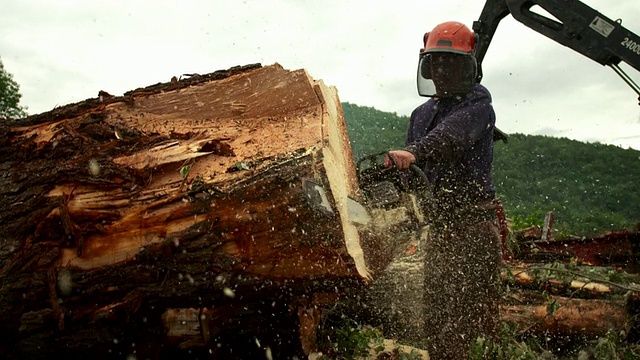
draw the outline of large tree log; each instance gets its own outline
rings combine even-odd
[[[314,346],[318,310],[344,289],[367,282],[390,262],[389,244],[380,228],[350,207],[350,199],[360,198],[350,145],[336,90],[310,78],[304,70],[288,71],[277,65],[266,67],[252,65],[143,88],[115,97],[101,91],[98,97],[8,124],[0,127],[0,165],[4,174],[0,177],[0,277],[0,335],[4,339],[0,355],[36,357],[45,354],[85,354],[109,349],[126,355],[135,342],[139,353],[169,351],[155,345],[166,342],[161,316],[172,308],[207,308],[208,323],[226,323],[225,328],[211,331],[202,340],[205,345],[234,355],[247,350],[246,342],[261,341],[261,347],[284,353],[308,353]],[[239,318],[254,317],[252,331],[240,331]],[[245,333],[244,343],[234,338]]]
[[[624,300],[575,299],[553,296],[545,297],[529,292],[522,292],[511,296],[520,297],[520,301],[526,303],[514,304],[502,304],[501,309],[501,320],[514,324],[519,332],[542,337],[552,337],[562,339],[575,339],[604,337],[610,330],[619,333],[627,333],[636,321],[628,311]]]

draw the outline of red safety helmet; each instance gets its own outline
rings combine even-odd
[[[421,53],[438,52],[448,52],[462,54],[468,54],[475,55],[476,36],[465,24],[453,21],[438,24],[432,31],[425,34],[423,39],[424,45]]]
[[[450,21],[438,25],[431,31],[426,33],[423,38],[423,47],[420,52],[420,59],[418,69],[418,91],[421,96],[435,96],[444,97],[465,94],[476,81],[477,71],[477,63],[475,58],[476,34],[463,24],[455,21]],[[435,55],[439,53],[445,53],[456,54],[456,56],[448,56],[447,65],[434,65],[434,58],[447,57],[446,55]],[[442,73],[442,67],[447,67],[445,74],[438,77],[438,73]],[[437,58],[436,62],[441,60]]]

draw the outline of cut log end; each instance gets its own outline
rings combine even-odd
[[[193,313],[186,310],[171,313],[168,309],[210,309],[208,318],[234,319],[247,308],[268,314],[266,305],[285,303],[281,315],[297,312],[301,327],[296,331],[305,353],[315,346],[309,339],[319,315],[303,299],[313,299],[317,293],[334,293],[369,280],[386,264],[378,249],[386,240],[367,228],[367,216],[350,212],[350,202],[359,200],[357,177],[337,90],[313,79],[304,70],[288,71],[277,65],[242,67],[135,90],[120,97],[105,95],[25,119],[2,128],[8,140],[0,143],[0,151],[8,155],[0,163],[7,172],[0,182],[0,218],[5,225],[0,234],[9,246],[0,248],[0,273],[7,285],[0,290],[1,332],[8,339],[38,338],[50,330],[49,321],[70,331],[90,325],[109,327],[127,319],[161,319],[172,324]],[[306,178],[325,190],[329,215],[312,207],[303,184]],[[167,336],[186,341],[206,341],[190,337],[195,325],[186,320],[185,326],[167,327]],[[199,324],[201,331],[215,332],[213,321]],[[59,285],[62,272],[70,288],[62,293]],[[32,318],[46,313],[39,325]],[[226,290],[236,295],[231,302]]]

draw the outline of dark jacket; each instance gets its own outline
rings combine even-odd
[[[483,85],[476,84],[464,98],[431,99],[415,109],[411,115],[405,150],[409,151],[416,156],[418,166],[424,170],[432,184],[435,198],[441,211],[447,211],[450,207],[463,208],[494,198],[495,194],[491,176],[493,153],[493,135],[495,124],[495,115],[491,102],[491,95]]]

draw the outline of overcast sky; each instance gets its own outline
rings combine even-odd
[[[117,96],[136,88],[166,81],[186,73],[206,73],[248,63],[279,64],[288,69],[306,69],[311,76],[337,88],[341,101],[407,115],[425,99],[417,95],[415,81],[418,53],[424,33],[442,21],[457,20],[470,26],[479,16],[484,4],[483,0],[411,1],[292,0],[104,1],[2,0],[0,15],[0,57],[6,69],[20,86],[22,102],[30,114],[45,112],[55,107],[95,97],[101,89]],[[484,84],[491,91],[500,129],[509,133],[541,134],[640,149],[640,111],[637,96],[610,68],[602,66],[524,26],[509,16],[500,25],[484,61]],[[640,35],[640,7],[637,0],[586,0],[587,4],[613,20],[621,18],[625,27]],[[623,64],[623,68],[636,82],[640,82],[639,72]]]

